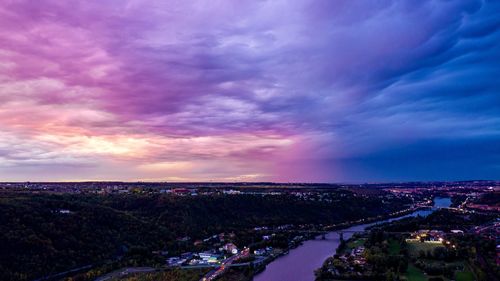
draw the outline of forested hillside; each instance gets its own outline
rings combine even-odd
[[[66,195],[3,193],[0,199],[0,280],[29,280],[90,264],[119,259],[134,259],[135,264],[151,263],[150,259],[145,259],[152,250],[163,250],[176,251],[176,238],[187,236],[198,239],[222,232],[236,232],[262,225],[301,224],[310,224],[331,223],[386,213],[402,207],[403,202],[395,201],[391,204],[382,204],[381,200],[375,197],[360,197],[353,194],[344,192],[340,201],[336,199],[340,194],[331,193],[327,200],[304,200],[295,196],[287,195],[176,196],[164,195]]]

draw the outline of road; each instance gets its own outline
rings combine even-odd
[[[246,256],[248,256],[249,252],[248,248],[242,251],[238,254],[231,257],[223,261],[221,265],[215,269],[206,274],[201,280],[202,281],[208,281],[213,280],[218,277],[226,271],[228,267],[230,267],[233,262],[234,261]]]
[[[127,268],[123,268],[119,270],[109,273],[94,280],[97,281],[105,281],[113,278],[122,276],[134,273],[144,273],[158,271],[157,269],[150,267],[131,267]]]
[[[76,273],[80,271],[87,270],[91,269],[94,265],[89,265],[83,266],[69,270],[55,274],[47,276],[37,279],[33,280],[36,281],[55,280],[58,280],[68,274],[72,274]]]
[[[184,269],[211,268],[215,269],[205,276],[207,278],[213,278],[211,279],[201,279],[204,280],[212,280],[223,272],[229,267],[237,267],[248,266],[253,263],[254,264],[262,263],[267,257],[259,257],[255,260],[251,262],[239,263],[234,263],[232,262],[248,254],[248,248],[246,254],[242,254],[231,257],[225,260],[221,265],[217,264],[211,265],[210,264],[204,265],[187,265],[175,267],[176,268]],[[104,281],[130,274],[135,273],[162,272],[169,269],[173,267],[165,268],[139,267],[127,267],[112,272],[97,278],[93,281]],[[221,272],[218,272],[221,268],[225,269]],[[217,273],[214,277],[210,277],[215,273]]]

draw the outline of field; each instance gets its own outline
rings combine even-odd
[[[444,246],[440,243],[433,243],[414,241],[407,241],[410,256],[414,257],[418,257],[420,251],[424,251],[425,252],[430,251],[432,252],[435,248]]]
[[[366,238],[357,238],[359,239],[349,240],[349,241],[346,245],[345,249],[341,252],[347,253],[345,252],[349,252],[353,249],[360,246],[364,245]]]
[[[416,241],[407,241],[410,256],[418,258],[420,250],[425,252],[429,251],[431,252],[438,247],[442,247],[442,244],[438,243],[427,243]],[[468,270],[463,261],[447,262],[446,265],[451,265],[456,266],[460,268],[464,268],[465,271],[457,271],[455,274],[455,281],[474,281],[474,275]],[[427,280],[430,276],[426,276],[423,272],[412,264],[408,266],[408,271],[406,275],[408,281],[423,281]],[[445,263],[441,261],[436,261],[424,259],[426,264],[431,264],[437,265]],[[444,280],[450,280],[442,276],[433,276],[436,277],[440,277]]]
[[[389,254],[391,255],[395,255],[399,254],[401,247],[399,242],[393,239],[390,239],[389,242]]]
[[[472,281],[474,280],[474,276],[472,272],[468,271],[465,271],[461,272],[456,272],[455,276],[455,280],[458,281]]]
[[[347,248],[351,249],[361,246],[365,243],[366,239],[364,238],[361,238],[357,239],[348,243],[347,246]]]
[[[419,269],[414,266],[415,265],[410,264],[408,267],[407,273],[406,276],[408,281],[427,281],[427,279],[423,272]]]

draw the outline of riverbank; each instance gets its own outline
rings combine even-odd
[[[415,217],[378,225],[375,231],[368,230],[355,235],[343,243],[344,247],[339,247],[336,254],[327,259],[321,268],[315,272],[317,280],[373,280],[377,279],[434,280],[496,280],[499,272],[495,262],[496,254],[495,249],[496,243],[487,235],[481,235],[477,230],[489,225],[493,227],[499,214],[468,214],[452,208],[439,208],[431,215],[424,217]]]
[[[340,243],[340,237],[339,232],[344,232],[343,239],[349,239],[353,233],[362,231],[371,226],[380,223],[402,219],[406,217],[421,215],[425,216],[433,212],[433,208],[442,207],[435,199],[433,206],[422,204],[413,208],[398,211],[384,216],[380,216],[328,226],[330,231],[326,233],[325,239],[316,239],[305,241],[302,246],[290,251],[289,254],[276,259],[272,262],[268,263],[265,270],[253,276],[255,281],[287,280],[310,281],[314,281],[314,271],[321,266],[326,259],[333,254]],[[432,202],[422,202],[424,203],[433,203]]]
[[[222,281],[229,280],[253,280],[252,277],[259,278],[260,274],[266,271],[267,266],[281,260],[286,258],[289,254],[297,249],[302,247],[304,243],[308,243],[311,241],[327,241],[329,233],[344,229],[365,223],[377,222],[390,219],[391,218],[404,216],[428,207],[418,206],[418,207],[401,210],[388,214],[378,216],[340,223],[334,225],[322,226],[325,231],[319,231],[314,234],[310,233],[298,233],[302,239],[298,240],[294,239],[293,243],[288,247],[278,251],[276,250],[265,258],[256,263],[252,263],[248,268],[234,268],[227,271],[221,278]]]
[[[389,214],[385,215],[381,215],[374,217],[363,219],[358,220],[353,222],[348,222],[337,224],[338,225],[329,226],[326,232],[338,230],[351,227],[358,225],[370,223],[380,221],[386,220],[394,218],[402,218],[413,213],[420,211],[427,210],[431,210],[433,206],[419,206],[417,207],[403,210]]]

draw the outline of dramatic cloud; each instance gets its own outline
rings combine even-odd
[[[280,0],[246,1],[107,0],[93,1],[0,1],[0,180],[70,180],[103,179],[134,180],[355,181],[498,178],[500,170],[500,1],[446,1],[442,0],[414,1],[284,1]]]

